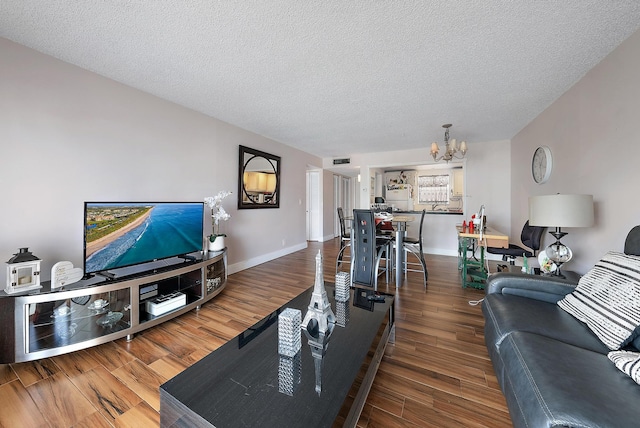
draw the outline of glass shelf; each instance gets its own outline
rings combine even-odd
[[[156,294],[146,299],[140,299],[139,322],[143,323],[161,318],[170,313],[176,311],[189,304],[196,302],[202,298],[202,270],[199,268],[182,274],[152,283],[146,284],[143,286],[152,286],[157,290]],[[157,302],[158,298],[166,298],[171,296],[177,292],[184,295],[184,302],[178,306],[171,306],[171,309],[164,310],[159,309],[155,315],[148,311],[147,304]]]
[[[96,294],[89,294],[69,299],[27,304],[25,308],[28,317],[27,340],[27,352],[35,352],[83,342],[126,329],[131,327],[131,317],[130,290],[126,288],[118,290]]]
[[[214,292],[224,284],[226,280],[225,264],[223,259],[222,259],[210,264],[206,267],[205,274],[205,287],[207,295]]]

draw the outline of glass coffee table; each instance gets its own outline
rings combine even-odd
[[[287,308],[300,309],[304,318],[313,290],[313,286],[160,387],[161,409],[161,427],[288,427],[297,426],[312,427],[355,426],[388,341],[393,341],[394,325],[394,295],[384,295],[384,301],[374,301],[367,298],[373,290],[352,289],[349,302],[341,303],[334,300],[334,286],[326,284],[327,295],[336,316],[336,324],[320,365],[321,391],[316,393],[316,365],[306,338],[302,335],[302,348],[295,357],[281,357],[278,353],[278,315]]]

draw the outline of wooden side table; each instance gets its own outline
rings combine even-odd
[[[458,268],[461,272],[461,280],[463,288],[472,287],[470,288],[484,289],[486,280],[488,273],[485,264],[485,247],[489,246],[494,247],[508,248],[509,244],[509,237],[506,235],[490,227],[485,228],[482,232],[478,229],[472,230],[468,228],[460,226],[456,226],[458,238]],[[480,247],[480,260],[476,259],[474,253],[470,259],[468,252],[470,248],[473,254],[476,246]]]

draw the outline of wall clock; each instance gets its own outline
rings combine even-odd
[[[532,160],[532,175],[535,182],[539,184],[545,183],[549,178],[551,174],[552,170],[552,157],[551,150],[546,146],[539,146],[535,151]]]

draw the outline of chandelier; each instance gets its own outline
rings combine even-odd
[[[445,134],[444,138],[445,146],[445,152],[438,158],[438,154],[440,150],[436,141],[432,143],[430,152],[436,162],[444,159],[447,163],[453,159],[462,159],[465,155],[467,151],[467,145],[465,141],[461,142],[459,147],[457,146],[456,139],[449,140],[449,129],[453,124],[445,124],[441,126],[445,129]]]

